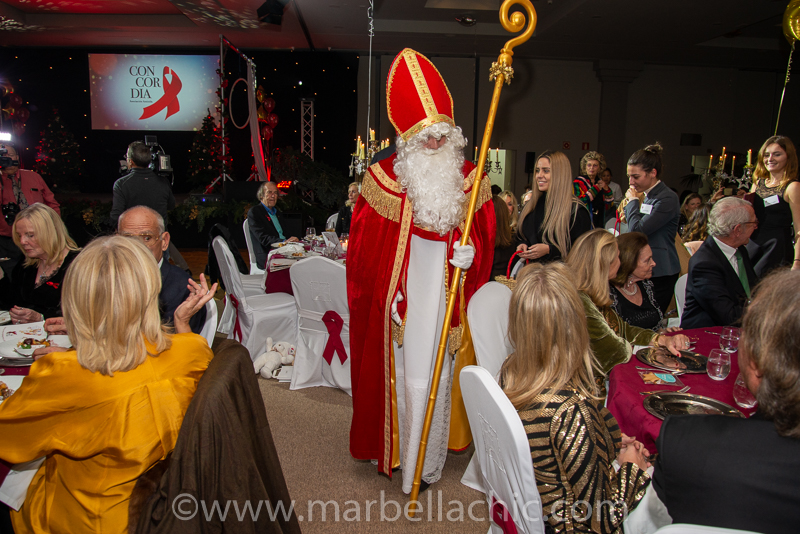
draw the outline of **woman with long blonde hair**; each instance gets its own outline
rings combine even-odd
[[[648,451],[638,442],[622,434],[615,419],[605,407],[594,383],[595,366],[581,300],[571,280],[571,273],[563,263],[557,262],[545,265],[536,264],[525,267],[518,277],[509,308],[509,335],[515,350],[504,362],[500,375],[503,390],[517,410],[528,435],[532,460],[544,513],[551,528],[556,532],[586,531],[608,533],[620,531],[625,514],[615,513],[614,507],[598,505],[605,501],[613,501],[630,512],[643,497],[650,479],[646,472]],[[585,510],[564,503],[589,503],[594,511],[590,522],[585,522]],[[620,471],[615,472],[612,462],[616,458]]]
[[[513,232],[516,232],[517,222],[519,215],[519,203],[514,193],[509,190],[504,190],[498,195],[506,204],[508,208],[509,214],[510,225]]]
[[[762,273],[779,266],[790,265],[793,270],[800,269],[800,247],[796,243],[795,235],[800,231],[800,182],[798,182],[798,158],[794,144],[788,137],[776,135],[767,139],[759,150],[751,193],[755,194],[752,202],[759,224],[750,239],[761,245],[772,239],[776,239],[776,245],[773,249]]]
[[[633,345],[656,345],[665,347],[674,354],[690,346],[688,338],[682,334],[671,336],[661,335],[649,330],[632,326],[626,322],[613,310],[608,281],[615,279],[620,266],[619,251],[615,237],[609,232],[603,229],[595,229],[583,235],[574,245],[567,259],[570,275],[580,295],[584,308],[592,350],[603,372],[608,373],[616,364],[628,362],[631,357]]]
[[[532,191],[532,197],[526,204],[520,214],[517,226],[517,236],[519,257],[532,261],[545,263],[566,257],[573,242],[581,235],[591,229],[592,225],[588,209],[578,201],[573,192],[571,167],[568,159],[563,153],[544,151],[536,161],[535,172],[536,184]]]

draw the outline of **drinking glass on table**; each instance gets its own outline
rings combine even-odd
[[[313,227],[308,227],[307,229],[306,227],[306,232],[305,239],[309,241],[313,241],[316,235],[316,229]]]
[[[740,335],[740,331],[739,328],[733,327],[724,327],[720,336],[720,348],[730,353],[737,352]]]
[[[708,357],[707,366],[707,373],[710,378],[717,381],[724,380],[729,374],[731,365],[730,354],[723,350],[717,349],[713,349]]]
[[[733,389],[733,397],[737,405],[743,408],[752,408],[757,404],[757,400],[747,387],[742,374],[740,373],[737,377]]]

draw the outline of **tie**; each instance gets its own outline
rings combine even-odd
[[[743,258],[741,253],[738,249],[735,254],[737,262],[738,270],[738,275],[741,283],[749,300],[751,296],[751,292],[746,270],[744,265]]]

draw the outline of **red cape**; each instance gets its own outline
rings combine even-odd
[[[350,452],[356,459],[378,459],[379,470],[391,476],[392,462],[398,431],[394,383],[390,307],[398,290],[405,285],[412,231],[430,238],[436,235],[414,227],[412,208],[396,179],[393,168],[396,155],[372,165],[365,175],[360,196],[354,209],[351,224],[347,263],[347,287],[350,310],[350,336],[353,413],[350,435]],[[475,257],[462,286],[467,304],[476,290],[489,279],[492,267],[496,225],[489,180],[485,176],[481,181],[478,202],[469,241],[475,249]],[[471,194],[476,166],[466,161],[463,168],[465,196]],[[463,224],[441,240],[448,241],[448,258],[452,257],[452,246],[461,239]],[[451,327],[459,326],[459,313],[454,313]],[[405,317],[405,301],[398,306],[401,317]],[[448,263],[448,280],[452,279],[453,267]]]

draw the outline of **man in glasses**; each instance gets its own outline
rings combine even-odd
[[[159,213],[147,206],[137,206],[127,210],[120,215],[118,221],[117,234],[139,240],[150,250],[159,266],[162,279],[162,286],[159,298],[160,309],[163,322],[172,322],[176,308],[190,295],[187,286],[190,277],[185,271],[171,264],[163,255],[164,251],[169,247],[170,234],[166,232],[163,219]],[[206,318],[206,311],[203,307],[188,321],[193,333],[200,333]]]
[[[257,193],[259,204],[252,207],[248,213],[249,230],[251,235],[258,266],[264,270],[271,244],[285,241],[290,242],[297,242],[299,238],[292,236],[286,236],[279,213],[276,206],[278,198],[278,189],[275,182],[263,182]]]

